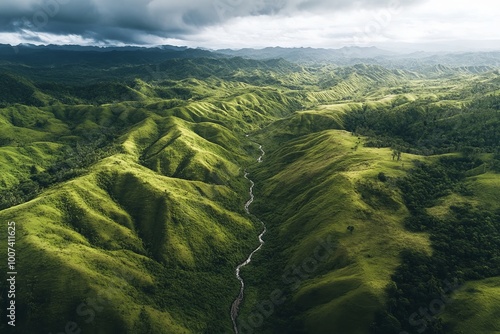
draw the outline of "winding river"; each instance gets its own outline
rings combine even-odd
[[[259,234],[258,238],[259,242],[259,246],[254,250],[250,254],[246,260],[237,266],[235,271],[236,277],[240,282],[241,286],[239,294],[233,303],[231,309],[231,317],[233,324],[235,334],[239,334],[236,321],[238,314],[239,307],[243,299],[245,286],[244,281],[240,275],[241,268],[249,264],[254,254],[262,248],[264,244],[263,236],[267,231],[265,224],[261,221],[263,227],[263,231]],[[255,184],[252,180],[248,178],[249,173],[245,171],[245,178],[250,181],[250,185],[249,192],[250,197],[244,206],[246,213],[250,215],[250,211],[249,208],[252,203],[254,199],[253,189]],[[257,160],[260,164],[261,163],[265,154],[265,152],[262,147],[262,145],[259,146],[261,153]]]

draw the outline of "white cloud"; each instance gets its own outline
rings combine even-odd
[[[379,0],[375,1],[321,0],[211,0],[188,0],[184,1],[146,0],[107,1],[83,0],[77,3],[81,11],[87,7],[86,18],[76,24],[70,19],[75,13],[72,0],[63,0],[70,2],[61,9],[61,17],[55,16],[47,26],[45,31],[31,32],[24,30],[0,32],[1,42],[8,43],[12,41],[44,43],[48,41],[59,44],[69,42],[89,44],[94,40],[98,43],[127,44],[169,44],[213,48],[233,48],[274,46],[293,47],[317,47],[334,48],[350,45],[372,45],[392,43],[422,43],[464,40],[500,40],[500,28],[497,16],[500,11],[500,2],[485,0]],[[18,0],[19,6],[11,10],[19,11],[40,1],[34,0]]]
[[[27,30],[20,33],[4,33],[0,32],[0,39],[3,43],[12,45],[16,45],[24,43],[28,43],[36,45],[61,44],[62,45],[82,45],[86,46],[95,45],[106,45],[102,43],[97,42],[93,39],[89,38],[85,38],[79,35],[73,34],[64,34],[40,33],[36,33],[32,31]],[[120,44],[118,41],[116,44]]]
[[[410,11],[403,11],[400,16],[396,17],[393,23],[388,29],[388,33],[392,39],[405,42],[415,42],[453,40],[485,40],[500,39],[500,26],[498,19],[498,13],[500,13],[500,2],[483,0],[470,1],[460,0],[442,0],[438,1],[428,1],[414,8]]]
[[[370,9],[347,9],[340,12],[325,11],[322,15],[316,12],[284,15],[265,15],[234,18],[221,25],[206,27],[193,36],[189,36],[190,44],[216,48],[233,48],[274,46],[293,47],[318,47],[333,48],[351,45],[371,45],[383,43],[425,43],[445,41],[477,40],[479,41],[500,40],[500,26],[497,16],[500,11],[500,2],[482,0],[466,1],[439,0],[441,1],[428,1],[412,7],[396,7],[388,1],[386,6]],[[500,44],[490,47],[500,49]]]

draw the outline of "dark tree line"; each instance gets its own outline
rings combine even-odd
[[[26,180],[21,180],[19,184],[0,192],[0,210],[21,204],[34,198],[44,190],[54,184],[68,180],[84,174],[89,166],[104,158],[117,152],[118,148],[109,136],[101,134],[101,135],[90,136],[72,145],[67,146],[57,161],[43,171],[39,172],[37,167],[33,164],[30,168],[31,175]]]
[[[386,309],[378,313],[372,328],[372,333],[397,334],[401,332],[438,334],[447,332],[446,324],[441,323],[439,316],[454,288],[449,288],[465,281],[500,276],[500,210],[493,212],[487,208],[459,205],[450,207],[451,214],[449,218],[439,219],[429,215],[425,209],[435,204],[435,200],[452,192],[460,192],[466,195],[470,192],[464,184],[465,171],[477,166],[479,162],[473,159],[461,158],[446,158],[433,165],[422,164],[414,168],[408,176],[398,181],[398,185],[404,195],[405,202],[411,214],[405,223],[407,228],[412,231],[424,231],[429,233],[433,249],[432,257],[409,249],[402,254],[402,263],[392,277],[392,283],[387,287],[388,298]]]
[[[499,153],[500,133],[500,95],[492,95],[476,99],[467,105],[461,107],[455,106],[443,107],[427,101],[419,100],[390,108],[386,107],[370,107],[366,105],[361,109],[345,114],[345,126],[347,130],[368,136],[372,138],[369,142],[369,146],[392,147],[406,152],[426,155],[447,153],[461,151],[469,151],[475,148],[477,152]]]

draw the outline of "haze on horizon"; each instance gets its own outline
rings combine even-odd
[[[260,48],[272,46],[292,47],[340,48],[346,46],[372,46],[401,51],[459,51],[500,50],[500,25],[497,17],[500,12],[500,2],[485,0],[442,0],[438,1],[424,0],[258,0],[254,1],[236,0],[186,0],[182,1],[169,0],[20,0],[0,3],[0,43],[15,45],[22,43],[41,44],[114,45],[140,45],[149,46],[165,44],[213,49],[230,48]]]

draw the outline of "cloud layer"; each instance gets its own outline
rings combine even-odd
[[[242,0],[21,0],[0,2],[0,42],[7,43],[11,42],[101,44],[178,44],[216,48],[220,47],[301,46],[334,47],[352,44],[372,44],[386,41],[422,41],[428,39],[471,39],[460,27],[465,27],[480,35],[486,33],[490,39],[494,39],[499,27],[491,27],[497,19],[491,14],[500,10],[498,2],[483,0],[470,1],[460,0],[442,0],[438,2],[426,0]]]

